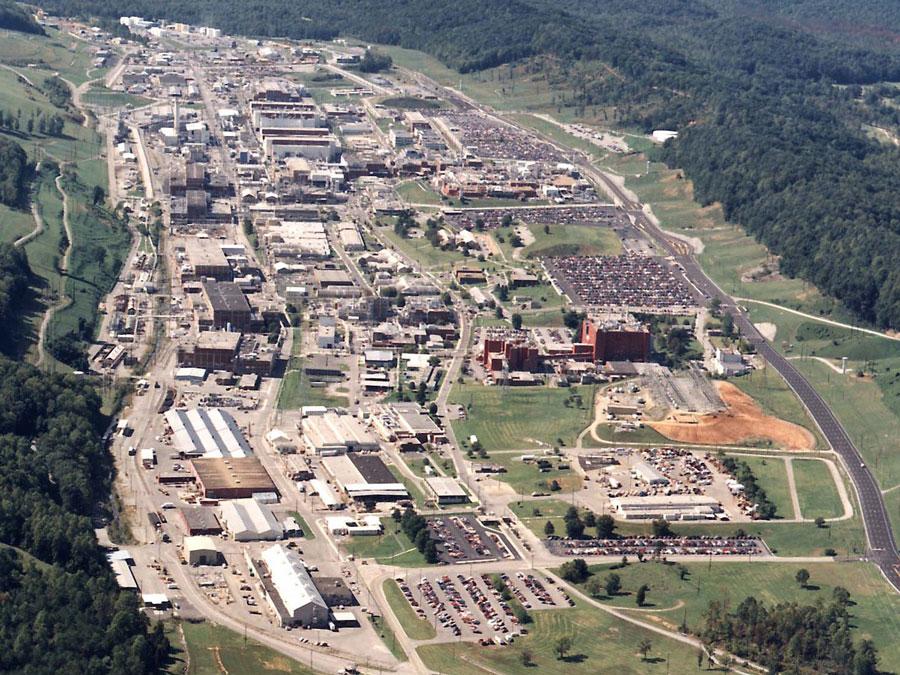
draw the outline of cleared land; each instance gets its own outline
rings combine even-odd
[[[343,406],[347,405],[347,397],[328,393],[327,389],[323,387],[312,387],[309,378],[302,373],[303,359],[292,359],[292,367],[297,369],[287,371],[284,376],[278,398],[277,405],[279,409],[290,410],[295,410],[307,405]]]
[[[528,258],[535,258],[545,256],[560,256],[579,255],[583,256],[606,255],[616,255],[622,252],[621,242],[614,231],[605,227],[586,225],[551,225],[547,234],[542,226],[535,225],[529,226],[535,238],[534,242],[523,249],[522,256]]]
[[[358,558],[375,558],[379,563],[407,567],[423,567],[427,564],[414,545],[396,523],[388,517],[381,520],[385,528],[384,534],[377,536],[360,536],[348,537],[344,539],[344,546],[348,552]]]
[[[649,423],[655,430],[669,438],[680,442],[704,444],[748,444],[770,446],[791,450],[811,450],[815,448],[815,439],[811,432],[795,424],[765,414],[759,405],[734,385],[727,382],[715,382],[720,394],[727,406],[726,412],[701,415],[689,415],[693,418],[691,422],[676,421],[670,417],[663,421]],[[690,414],[679,413],[681,419]]]
[[[806,566],[811,576],[808,587],[802,589],[795,579],[796,572],[804,565],[788,563],[716,562],[710,565],[702,562],[684,564],[689,573],[682,579],[677,565],[650,562],[642,564],[634,563],[615,571],[622,580],[623,594],[612,598],[602,598],[603,602],[638,612],[633,595],[641,584],[650,585],[647,608],[655,610],[651,618],[674,631],[684,620],[692,631],[701,623],[703,613],[712,600],[728,601],[733,609],[746,597],[752,596],[769,605],[784,602],[812,604],[821,599],[828,601],[835,586],[845,586],[856,604],[850,607],[856,639],[870,638],[875,642],[881,657],[880,668],[895,673],[900,667],[900,642],[895,638],[900,632],[900,596],[892,592],[875,566],[863,563],[831,563]],[[591,571],[602,579],[610,572],[608,565],[591,566]]]

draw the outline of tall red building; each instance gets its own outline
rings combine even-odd
[[[589,347],[593,361],[601,362],[614,361],[624,361],[641,362],[649,360],[651,347],[651,335],[647,328],[638,324],[633,324],[622,321],[612,321],[600,322],[587,317],[582,323],[579,339],[580,343]]]

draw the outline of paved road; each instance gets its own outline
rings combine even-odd
[[[798,370],[761,335],[745,312],[707,276],[693,256],[677,245],[643,211],[641,205],[633,200],[617,185],[602,173],[592,170],[591,175],[605,186],[638,227],[654,239],[684,270],[685,275],[697,291],[698,301],[705,304],[710,298],[718,296],[724,310],[731,313],[742,333],[755,347],[758,353],[781,374],[803,403],[825,438],[843,462],[857,492],[868,542],[868,559],[877,564],[888,581],[900,592],[900,560],[881,491],[858,450],[826,402]]]

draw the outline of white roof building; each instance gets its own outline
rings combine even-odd
[[[265,585],[269,601],[280,618],[282,625],[298,625],[320,627],[327,625],[329,614],[328,607],[315,585],[298,554],[278,543],[262,552],[262,559],[269,572],[269,583]]]
[[[173,433],[173,448],[188,455],[209,458],[236,457],[247,457],[252,455],[252,451],[234,419],[228,412],[218,408],[200,408],[189,410],[170,409],[165,414],[165,419]]]
[[[213,537],[206,535],[200,535],[196,536],[189,536],[184,538],[184,555],[190,565],[218,565],[223,561],[223,557],[216,541]]]
[[[277,540],[283,538],[283,526],[275,517],[271,510],[254,499],[241,499],[224,502],[221,507],[220,520],[235,541]]]
[[[335,455],[350,451],[378,450],[380,448],[378,440],[356,417],[349,415],[340,415],[331,411],[324,414],[307,417],[302,420],[303,440],[309,450],[318,455]]]

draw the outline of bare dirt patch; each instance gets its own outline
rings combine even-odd
[[[700,415],[691,415],[689,420],[685,420],[686,413],[678,413],[677,421],[672,414],[662,421],[648,423],[652,428],[666,437],[679,442],[705,444],[739,444],[762,440],[771,441],[775,446],[789,450],[813,450],[815,445],[814,435],[798,425],[767,415],[753,399],[728,382],[716,382],[719,393],[727,407],[725,412]]]

